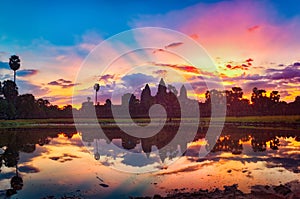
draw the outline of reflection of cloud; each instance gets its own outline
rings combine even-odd
[[[141,154],[137,153],[128,153],[123,156],[124,159],[121,162],[126,165],[130,165],[136,167],[141,167],[153,164],[157,162],[157,158],[154,158],[150,156],[148,159],[145,154],[143,157]]]
[[[68,88],[72,87],[76,85],[79,85],[77,84],[71,83],[73,82],[69,80],[59,79],[58,80],[49,82],[48,85],[55,86],[60,86],[62,88]]]
[[[300,159],[299,146],[295,146],[293,141],[289,140],[290,138],[282,137],[284,138],[280,138],[280,145],[279,150],[273,150],[268,147],[266,151],[260,152],[254,152],[252,147],[249,151],[247,147],[244,148],[243,153],[245,155],[231,155],[233,156],[222,155],[229,152],[221,152],[215,153],[211,152],[205,157],[198,158],[199,154],[200,146],[189,147],[186,153],[187,159],[191,162],[197,162],[201,163],[206,161],[210,161],[213,163],[220,162],[220,160],[227,161],[238,161],[243,163],[247,162],[248,163],[253,163],[264,162],[266,163],[266,167],[270,168],[281,167],[285,168],[285,169],[295,173],[300,173],[300,169],[298,168]],[[272,138],[264,138],[266,142]],[[276,154],[276,156],[273,155]]]
[[[1,173],[0,178],[0,183],[1,181],[1,180],[13,178],[11,177],[15,176],[15,172],[8,172],[6,173]]]
[[[81,157],[74,155],[65,153],[61,156],[53,156],[48,158],[55,161],[58,161],[62,163],[69,161],[73,161],[71,160],[79,158]]]
[[[164,175],[177,174],[187,172],[191,172],[199,170],[202,166],[203,165],[197,164],[195,165],[193,165],[182,168],[176,170],[163,172],[156,174],[159,175]]]
[[[19,171],[26,173],[37,173],[41,171],[37,168],[33,166],[21,166],[17,168],[19,169]]]

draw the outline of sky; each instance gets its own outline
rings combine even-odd
[[[243,88],[245,97],[249,98],[253,87],[269,91],[276,90],[280,91],[281,99],[289,102],[293,101],[300,93],[299,85],[300,81],[300,5],[297,1],[261,0],[244,1],[232,0],[223,1],[209,0],[200,1],[190,0],[142,1],[138,0],[126,1],[84,1],[80,2],[68,1],[27,1],[1,1],[0,16],[0,81],[13,78],[13,72],[9,70],[8,59],[13,54],[19,55],[21,59],[21,68],[17,72],[17,82],[20,94],[32,93],[38,98],[48,99],[52,103],[61,106],[72,103],[72,95],[74,106],[79,107],[81,102],[85,101],[88,96],[93,98],[94,94],[93,87],[94,83],[99,83],[101,87],[97,97],[102,105],[106,98],[112,97],[119,98],[128,91],[133,91],[138,95],[144,84],[149,83],[154,96],[156,87],[161,77],[165,78],[167,84],[173,84],[178,90],[183,83],[191,85],[189,96],[203,101],[208,82],[213,83],[216,78],[220,78],[225,89],[229,89],[233,86],[239,86]],[[179,32],[187,36],[191,41],[172,35],[165,31],[144,34],[140,37],[133,33],[127,38],[119,41],[107,42],[121,32],[144,27],[152,27],[165,28]],[[130,45],[143,46],[148,45],[150,40],[157,49],[130,52],[119,59],[115,60],[117,54],[124,49],[130,49]],[[203,48],[202,55],[198,55],[190,42],[195,42]],[[209,58],[214,64],[214,70],[210,71],[208,62],[198,62]],[[104,61],[90,59],[97,55],[113,59]],[[180,55],[185,53],[191,55],[189,61]],[[94,66],[86,70],[87,62]],[[89,72],[83,79],[82,74],[85,70]],[[102,43],[106,44],[105,50]]]

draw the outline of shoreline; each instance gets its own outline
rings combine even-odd
[[[291,198],[296,199],[300,198],[300,182],[297,180],[283,184],[277,185],[256,185],[251,187],[251,193],[245,193],[238,189],[238,184],[234,184],[229,186],[223,186],[223,190],[217,188],[213,190],[209,191],[208,189],[202,189],[190,191],[185,191],[185,189],[177,189],[173,190],[173,193],[169,193],[164,196],[157,194],[153,196],[145,196],[129,197],[132,199],[178,199],[187,198],[191,199],[206,198],[243,198],[248,199],[256,198],[260,199],[271,198]]]
[[[213,125],[217,126],[224,125],[228,127],[249,128],[279,128],[300,129],[300,115],[287,116],[256,116],[234,117],[226,117],[224,122],[222,118],[215,118]],[[75,124],[73,118],[57,118],[53,119],[28,119],[6,120],[0,120],[0,129],[17,128],[57,128],[55,127],[64,128],[74,128]],[[199,125],[200,128],[210,126],[210,118],[201,118],[198,120],[194,118],[185,118],[186,124],[191,125]],[[97,120],[102,127],[113,127],[117,126],[113,119],[107,118],[101,118]],[[95,124],[94,120],[89,118],[81,118],[76,120],[76,122],[82,125],[86,125],[87,126]],[[140,125],[146,125],[151,121],[146,118],[138,118],[133,120],[134,122]],[[174,118],[171,123],[165,123],[171,125],[180,125],[180,118]],[[120,125],[132,124],[132,120],[125,119],[118,122]],[[155,118],[153,121],[158,123],[162,121],[158,118]]]

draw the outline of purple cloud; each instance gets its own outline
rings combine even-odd
[[[102,82],[107,83],[111,81],[115,78],[115,75],[107,74],[100,76],[98,80],[100,81],[104,81]]]
[[[19,93],[22,94],[30,93],[36,96],[42,96],[48,93],[49,91],[49,89],[48,88],[44,88],[41,86],[33,84],[28,81],[24,80],[17,80],[18,87],[19,89]]]
[[[165,49],[170,48],[177,47],[183,44],[183,42],[176,42],[169,44],[165,46]]]
[[[167,73],[167,70],[155,70],[157,71],[153,71],[153,74],[160,75],[158,76],[165,77]]]
[[[129,87],[136,88],[142,86],[143,86],[148,83],[157,83],[157,79],[150,75],[146,75],[141,73],[134,73],[136,74],[132,74],[124,76],[121,80],[124,82],[124,86]]]
[[[241,85],[241,86],[245,92],[252,92],[252,90],[254,87],[261,88],[268,90],[271,90],[277,87],[277,84],[269,82],[270,81],[265,81],[261,80],[263,81],[253,81],[247,82]]]
[[[71,83],[73,82],[69,80],[59,79],[58,80],[49,82],[48,85],[55,86],[60,86],[62,88],[68,88],[72,87],[76,85],[79,85],[77,84]]]
[[[298,62],[295,63],[286,67],[282,69],[276,69],[270,68],[272,69],[267,69],[266,72],[270,74],[266,75],[266,78],[272,80],[290,79],[291,79],[300,77],[300,63]]]

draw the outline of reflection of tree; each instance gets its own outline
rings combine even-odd
[[[4,161],[4,165],[7,167],[15,167],[17,164],[19,160],[19,152],[14,149],[15,148],[9,147],[5,150],[5,151],[3,159]]]
[[[29,153],[33,153],[36,148],[36,144],[42,146],[49,143],[51,138],[58,137],[59,130],[42,131],[39,129],[36,130],[32,128],[30,133],[27,129],[21,130],[23,129],[17,131],[13,130],[0,130],[0,147],[1,151],[0,158],[0,173],[2,166],[14,168],[16,173],[10,180],[11,188],[5,191],[8,197],[13,195],[17,193],[17,191],[23,189],[23,181],[22,177],[19,173],[18,168],[18,162],[20,158],[20,152]],[[64,134],[64,136],[71,138],[76,132],[73,130]]]
[[[251,142],[251,146],[254,152],[262,152],[267,150],[267,142],[269,142],[270,149],[275,150],[279,150],[280,144],[279,137],[287,138],[288,137],[295,137],[295,141],[299,141],[299,137],[295,135],[294,131],[273,130],[273,132],[269,132],[268,130],[258,129],[252,129],[250,134],[248,129],[231,128],[224,129],[219,139],[208,135],[205,137],[205,135],[200,136],[196,137],[199,139],[206,138],[207,143],[205,147],[207,151],[216,152],[220,151],[225,152],[230,152],[233,154],[241,154],[243,150],[243,144],[249,141]]]
[[[229,136],[223,136],[219,138],[214,146],[210,151],[213,152],[221,151],[228,152],[232,152],[232,154],[241,154],[243,149],[243,147],[241,143],[239,138],[237,138]],[[206,148],[209,149],[209,147]]]
[[[280,146],[279,139],[277,138],[272,138],[274,139],[270,140],[270,148],[274,150],[278,150],[278,146]]]
[[[17,191],[21,190],[23,187],[23,180],[21,176],[19,174],[17,164],[16,167],[16,175],[12,177],[10,182],[11,186],[11,189],[8,189],[6,193],[7,196],[9,196],[13,195],[17,193]]]
[[[100,159],[100,155],[98,147],[98,141],[97,138],[95,142],[96,142],[96,146],[94,154],[94,158],[95,160],[99,160]]]
[[[257,138],[252,138],[251,143],[252,147],[254,152],[261,152],[266,151],[266,140],[262,139],[263,138],[255,137]]]

